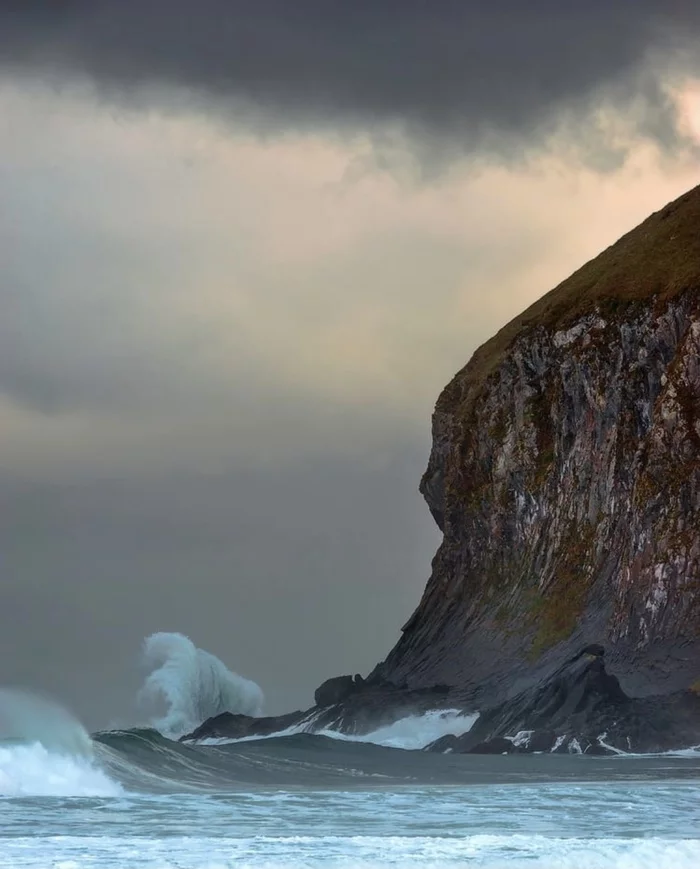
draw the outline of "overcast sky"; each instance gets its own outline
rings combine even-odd
[[[439,536],[416,488],[430,449],[430,412],[440,389],[495,330],[623,232],[700,180],[700,6],[693,0],[590,0],[586,3],[447,0],[166,0],[68,0],[56,3],[11,0],[0,5],[0,682],[48,688],[94,727],[132,719],[141,638],[155,630],[181,631],[263,687],[270,712],[311,704],[314,687],[329,675],[368,670],[387,653],[421,594]]]

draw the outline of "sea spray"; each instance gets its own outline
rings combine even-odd
[[[263,693],[257,684],[229,670],[222,661],[212,654],[195,646],[189,638],[179,633],[158,632],[151,635],[144,641],[143,655],[146,666],[151,670],[139,692],[139,702],[151,716],[151,724],[164,734],[176,738],[192,730],[208,718],[226,711],[254,716],[260,714],[263,702]],[[163,709],[165,704],[164,715],[154,711]]]
[[[122,793],[122,787],[114,782],[94,763],[92,741],[82,725],[66,710],[54,701],[23,689],[0,688],[0,796],[110,796]]]
[[[49,751],[77,756],[89,757],[93,749],[90,737],[78,720],[62,706],[54,700],[26,689],[3,687],[0,691],[0,740],[5,741],[9,740],[27,743],[39,743]]]

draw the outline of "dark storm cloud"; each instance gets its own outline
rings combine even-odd
[[[0,6],[0,60],[10,66],[21,65],[51,74],[61,69],[87,73],[108,89],[170,84],[237,101],[238,107],[264,111],[275,123],[348,123],[373,126],[396,122],[414,132],[456,140],[466,147],[497,132],[518,138],[544,128],[557,110],[584,107],[602,89],[621,106],[636,100],[638,129],[661,138],[673,134],[673,114],[655,77],[642,74],[647,62],[695,62],[691,48],[700,33],[700,7],[695,0],[590,0],[586,2],[495,0],[272,0],[61,0],[5,2]]]

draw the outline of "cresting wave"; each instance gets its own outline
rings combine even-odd
[[[262,691],[257,684],[229,670],[221,660],[212,654],[195,646],[189,638],[179,633],[158,632],[145,639],[143,649],[144,662],[150,671],[139,693],[139,704],[152,715],[150,724],[166,736],[176,738],[191,731],[208,718],[226,711],[254,716],[261,714],[264,699]],[[164,714],[157,713],[164,705]]]
[[[17,689],[0,689],[0,796],[117,796],[123,789],[95,764],[93,754],[93,743],[82,725],[68,712],[54,701]]]
[[[183,765],[181,754],[162,748],[173,743],[152,731],[160,741],[146,740],[147,750],[139,756],[127,757],[119,753],[111,758],[115,774],[112,778],[105,770],[105,749],[99,746],[96,759],[93,741],[78,720],[56,702],[22,689],[0,688],[0,796],[115,796],[123,793],[123,785],[114,779],[129,783],[137,780],[143,791],[151,779],[161,777],[149,769],[171,765],[181,774],[186,788],[188,777],[200,781],[200,764],[191,759]],[[153,725],[167,737],[175,738],[191,729],[208,717],[227,710],[256,716],[262,710],[263,694],[256,684],[232,672],[214,655],[196,647],[186,636],[175,633],[155,633],[144,640],[143,658],[150,671],[139,693],[139,700],[144,710],[153,714]],[[171,789],[175,783],[171,775],[168,783]],[[140,762],[145,759],[145,769],[140,769]],[[211,777],[207,768],[204,778]],[[133,748],[133,739],[127,747]]]
[[[90,759],[51,752],[39,743],[0,747],[0,796],[120,796],[123,792],[122,786],[113,780]]]
[[[154,721],[157,727],[97,733],[92,740],[79,722],[60,705],[22,690],[0,689],[0,796],[114,796],[126,793],[226,792],[243,786],[299,784],[322,786],[417,781],[440,783],[474,782],[475,769],[466,756],[434,755],[419,751],[446,734],[461,735],[470,729],[479,716],[462,714],[459,709],[435,710],[404,718],[366,734],[350,735],[318,726],[318,715],[311,715],[294,727],[264,737],[179,743],[174,739],[206,718],[226,710],[258,715],[263,697],[257,685],[229,671],[221,661],[180,634],[159,633],[146,638],[144,652],[151,669],[139,694],[146,706],[165,705],[165,713]],[[697,749],[660,756],[667,758],[676,755],[695,767],[700,754]],[[545,781],[550,774],[569,776],[566,760],[554,761],[557,765],[543,771]],[[507,774],[519,775],[516,760],[510,760]],[[635,764],[634,756],[626,756],[618,764]],[[525,732],[512,737],[514,742],[528,737]],[[677,771],[686,774],[682,764]]]

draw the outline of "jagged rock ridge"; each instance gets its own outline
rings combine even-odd
[[[420,488],[444,536],[420,605],[404,628],[402,638],[374,675],[416,687],[445,682],[479,705],[499,703],[550,675],[588,643],[603,645],[608,666],[630,695],[660,694],[700,685],[700,186],[651,217],[540,300],[479,349],[441,394],[433,416],[433,448]]]

